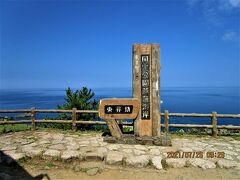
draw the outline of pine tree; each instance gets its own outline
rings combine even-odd
[[[69,110],[73,108],[77,108],[77,110],[97,110],[98,106],[98,101],[94,99],[93,98],[95,94],[92,90],[87,88],[88,87],[84,87],[80,90],[73,91],[68,87],[66,91],[65,103],[61,105],[58,105],[58,109],[62,109]],[[96,117],[96,114],[79,114],[78,112],[77,119],[82,120],[89,120]]]

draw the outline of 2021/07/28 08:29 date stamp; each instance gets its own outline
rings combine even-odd
[[[209,151],[205,152],[201,151],[195,152],[183,152],[177,151],[173,152],[175,151],[169,151],[171,152],[167,152],[167,158],[223,158],[225,157],[225,153],[223,152],[217,152]]]

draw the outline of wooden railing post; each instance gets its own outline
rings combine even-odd
[[[31,121],[32,119],[31,126],[31,130],[34,130],[32,131],[36,130],[35,119],[36,121],[36,113],[35,108],[32,108],[31,111]]]
[[[217,125],[217,113],[216,112],[212,112],[212,135],[213,137],[217,137],[218,132]]]
[[[72,130],[75,131],[77,130],[76,123],[76,118],[77,120],[76,114],[76,110],[78,109],[74,108],[72,110]]]
[[[165,110],[164,115],[164,120],[165,130],[165,134],[166,136],[169,132],[169,114],[168,110]]]

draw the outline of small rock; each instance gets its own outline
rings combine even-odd
[[[37,156],[41,156],[44,150],[42,149],[33,149],[29,151],[27,152],[29,153],[26,153],[27,156],[32,158]]]
[[[218,161],[217,162],[218,167],[223,168],[228,168],[226,169],[237,167],[237,163],[234,161],[227,160],[223,159],[222,159]]]
[[[214,162],[208,160],[200,159],[189,159],[188,162],[188,164],[193,165],[191,166],[199,167],[203,169],[211,169],[216,168],[216,166]]]
[[[163,168],[161,163],[162,159],[160,156],[156,156],[151,159],[152,163],[152,164],[155,168],[159,170],[162,169],[163,169]]]
[[[137,156],[129,155],[131,156],[128,156],[125,160],[126,165],[136,167],[144,167],[148,165],[149,161],[149,156],[145,155]]]
[[[49,170],[51,168],[49,166],[45,166],[44,168],[45,170]]]
[[[106,157],[106,163],[112,165],[110,164],[118,165],[122,164],[123,156],[123,155],[118,152],[116,152],[112,151],[114,152],[109,152]]]
[[[66,149],[64,145],[62,144],[55,144],[57,145],[53,145],[49,147],[49,149],[62,150]]]
[[[85,160],[90,161],[94,161],[94,160],[98,161],[102,161],[104,157],[102,153],[98,152],[88,152],[90,153],[86,153],[85,156]]]
[[[180,168],[186,166],[186,159],[182,159],[168,158],[170,159],[166,159],[166,164],[170,167],[176,168]]]
[[[159,138],[154,139],[154,144],[158,146],[172,146],[171,138],[168,136],[162,136]]]
[[[31,146],[25,146],[22,148],[22,152],[26,153],[27,156],[33,158],[31,157],[39,156],[43,153],[43,149],[38,149],[34,148]]]
[[[61,159],[64,161],[72,159],[76,158],[74,159],[79,159],[77,158],[81,159],[81,152],[72,150],[66,150],[65,152],[64,150],[61,156]]]
[[[74,145],[71,145],[67,146],[67,149],[70,150],[78,150],[79,149],[79,145],[74,146],[76,145],[72,146]]]
[[[97,168],[92,168],[88,170],[87,170],[86,174],[87,172],[87,175],[92,176],[97,174],[99,170],[99,168],[95,167]]]
[[[49,149],[43,154],[43,158],[45,159],[49,159],[56,158],[60,157],[60,153],[61,155],[60,151],[51,149]]]
[[[62,134],[53,134],[52,137],[55,141],[56,140],[62,141],[64,139],[64,135]]]

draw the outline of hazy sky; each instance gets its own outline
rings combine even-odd
[[[161,87],[178,86],[240,86],[240,0],[206,0],[132,1],[96,1],[90,0],[86,1],[80,0],[71,1],[37,0],[0,0],[0,12],[1,20],[0,27],[1,33],[0,46],[1,50],[0,69],[0,88],[65,88],[69,86],[75,88],[86,86],[90,88],[101,87],[132,87],[132,43],[160,43],[161,49]]]

